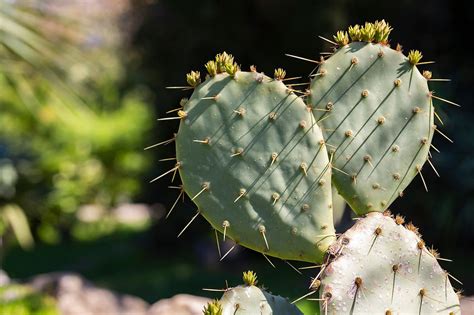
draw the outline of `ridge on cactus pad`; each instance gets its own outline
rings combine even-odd
[[[442,269],[437,260],[439,254],[435,251],[427,249],[416,228],[411,224],[404,228],[401,216],[394,219],[390,216],[375,212],[358,220],[355,225],[339,237],[338,241],[331,246],[331,253],[330,262],[324,269],[321,279],[320,296],[323,301],[320,305],[322,313],[335,314],[454,314],[460,311],[459,300],[450,283],[448,273]]]
[[[432,96],[428,88],[427,80],[412,62],[420,59],[422,54],[408,58],[400,51],[392,49],[387,45],[391,28],[385,22],[367,23],[363,28],[358,26],[349,28],[350,39],[360,40],[343,45],[328,59],[322,62],[311,83],[309,102],[313,108],[316,119],[320,122],[333,164],[339,171],[333,173],[333,182],[340,193],[356,213],[360,215],[374,211],[382,212],[399,196],[416,175],[420,174],[423,165],[427,159],[433,134],[435,130]],[[342,33],[338,33],[339,42],[347,43]]]
[[[203,313],[206,315],[232,315],[236,314],[241,315],[253,315],[257,314],[264,315],[303,315],[296,306],[292,304],[286,299],[280,296],[273,295],[254,285],[246,284],[244,285],[226,289],[221,299],[217,302],[219,306],[215,306],[216,302],[214,302],[213,308],[217,310],[220,307],[222,313]],[[248,277],[248,273],[244,273],[244,282]],[[256,279],[256,275],[251,271],[250,272]]]
[[[231,56],[224,53],[206,64],[209,74],[205,81],[196,85],[193,94],[178,113],[181,122],[176,138],[177,165],[184,190],[198,207],[198,213],[204,216],[214,228],[241,245],[266,254],[284,259],[320,262],[330,243],[335,239],[332,214],[331,187],[331,169],[322,133],[304,102],[281,82],[286,72],[278,68],[273,79],[255,71],[245,72],[240,70]],[[190,75],[192,84],[200,81],[194,75]]]

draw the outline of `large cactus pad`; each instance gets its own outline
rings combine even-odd
[[[413,225],[409,224],[408,229],[402,225],[404,219],[400,217],[394,219],[379,213],[371,213],[361,219],[351,228],[343,234],[335,244],[331,246],[333,261],[325,268],[321,282],[321,308],[329,314],[453,314],[459,312],[459,300],[450,283],[448,273],[441,268],[437,260],[438,255],[437,251],[427,249]]]
[[[177,160],[184,189],[197,205],[200,213],[218,230],[230,237],[239,244],[263,253],[285,259],[312,261],[321,261],[325,251],[334,239],[331,196],[331,169],[321,132],[303,101],[290,91],[280,80],[272,79],[260,73],[237,71],[231,75],[225,73],[215,74],[196,87],[193,94],[180,113],[182,119],[176,139]]]
[[[310,102],[316,117],[320,121],[334,166],[340,171],[333,173],[334,183],[341,194],[356,213],[363,214],[374,211],[383,211],[397,198],[420,171],[427,158],[433,133],[433,109],[426,79],[401,51],[394,50],[382,43],[353,42],[343,46],[332,56],[321,64],[319,70],[311,84]]]

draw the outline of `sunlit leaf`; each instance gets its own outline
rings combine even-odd
[[[11,228],[20,246],[25,249],[31,248],[33,246],[34,242],[30,229],[27,218],[22,209],[16,205],[12,204],[8,204],[0,208],[0,215],[8,226]]]

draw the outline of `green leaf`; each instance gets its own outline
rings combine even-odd
[[[29,249],[34,245],[34,241],[31,233],[27,218],[23,211],[19,206],[13,204],[9,204],[0,208],[0,214],[4,221],[11,227],[14,234],[20,246],[25,249]]]

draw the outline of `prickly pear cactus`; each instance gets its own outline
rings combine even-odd
[[[328,59],[321,62],[319,69],[311,83],[309,100],[315,114],[316,119],[320,121],[329,150],[329,154],[336,169],[333,173],[333,181],[340,193],[356,213],[360,215],[374,211],[382,212],[400,195],[421,169],[427,158],[434,130],[432,96],[428,88],[427,80],[417,68],[422,54],[413,51],[406,57],[399,48],[393,49],[388,46],[388,36],[391,30],[390,26],[383,21],[349,28],[349,32],[338,32],[335,38],[340,48]]]
[[[204,310],[204,314],[215,315],[232,315],[236,314],[243,315],[253,315],[257,314],[264,315],[302,315],[298,308],[290,303],[283,297],[270,294],[256,286],[257,282],[257,276],[251,271],[244,272],[244,285],[228,289],[224,294],[218,303],[215,302],[208,304],[207,308]],[[216,309],[215,313],[206,313],[206,309],[212,309]]]
[[[411,223],[404,227],[402,217],[398,216],[394,219],[390,216],[379,213],[370,213],[364,218],[358,220],[356,224],[342,235],[335,244],[331,246],[332,260],[325,268],[322,275],[320,292],[322,313],[333,314],[454,314],[460,311],[459,300],[451,285],[448,273],[441,268],[437,260],[439,254],[434,250],[427,249],[417,230]]]
[[[216,230],[231,238],[237,243],[263,253],[285,259],[319,262],[334,237],[331,195],[331,169],[321,131],[303,101],[281,82],[285,72],[278,68],[273,79],[255,71],[245,72],[239,70],[231,56],[224,53],[217,56],[215,60],[206,64],[209,76],[202,84],[196,71],[188,75],[188,81],[195,89],[190,99],[178,113],[181,121],[176,138],[177,165],[184,189],[198,207],[198,213],[204,216]]]

